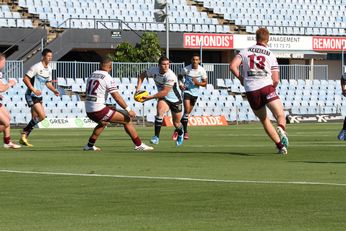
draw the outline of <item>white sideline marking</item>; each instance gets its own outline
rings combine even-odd
[[[317,182],[293,181],[264,181],[258,180],[260,181],[252,180],[233,180],[211,179],[190,178],[180,177],[168,177],[158,176],[159,177],[152,176],[141,176],[121,175],[93,174],[71,173],[45,172],[26,171],[10,170],[2,169],[0,172],[4,173],[27,174],[43,175],[64,176],[68,176],[91,177],[117,178],[139,179],[158,180],[186,181],[205,182],[232,183],[267,184],[277,184],[300,185],[316,185],[339,186],[346,186],[346,183],[339,183]]]

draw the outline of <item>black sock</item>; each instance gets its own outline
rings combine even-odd
[[[40,121],[36,118],[33,118],[23,130],[23,132],[25,132],[28,137],[29,135],[33,129],[39,122]]]
[[[187,133],[188,121],[189,114],[184,113],[182,119],[181,117],[181,122],[183,126],[184,132]]]
[[[176,132],[177,131],[179,136],[183,134],[183,127],[181,124],[180,127],[176,128]]]
[[[155,136],[159,137],[162,124],[163,120],[163,118],[155,116]]]
[[[344,119],[343,130],[346,130],[346,115]]]

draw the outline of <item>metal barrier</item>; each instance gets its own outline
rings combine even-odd
[[[8,80],[6,79],[10,78],[14,78],[18,80],[19,78],[23,78],[23,61],[19,61],[7,60],[5,66],[4,71],[3,69],[4,79]]]
[[[100,67],[98,62],[85,62],[55,61],[52,62],[53,76],[53,80],[59,77],[76,79],[80,78],[84,80],[92,74],[96,70]],[[280,65],[280,79],[293,79],[297,80],[300,79],[305,80],[309,79],[328,80],[328,65],[316,65],[312,66],[308,65]],[[113,67],[111,75],[116,78],[136,78],[144,71],[153,66],[157,66],[157,63],[113,63]],[[225,63],[204,63],[203,66],[207,72],[208,78],[208,83],[212,84],[215,87],[217,87],[217,79],[233,79],[235,78],[229,69],[229,64]],[[7,60],[4,73],[5,78],[23,78],[23,61],[15,61]],[[171,68],[175,74],[179,74],[181,70],[185,65],[184,63],[171,63]]]

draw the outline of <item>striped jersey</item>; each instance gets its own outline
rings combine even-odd
[[[49,67],[45,67],[42,62],[38,62],[30,68],[28,72],[26,74],[30,79],[31,83],[35,89],[36,89],[42,92],[46,83],[52,81],[52,69],[50,65],[47,66]],[[26,94],[38,97],[42,97],[41,96],[37,96],[29,89],[27,89]]]

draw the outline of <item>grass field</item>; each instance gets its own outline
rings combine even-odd
[[[170,139],[172,128],[163,128],[160,143],[152,153],[134,152],[131,143],[122,128],[110,128],[105,130],[97,144],[103,148],[103,152],[85,152],[81,150],[91,133],[91,129],[35,129],[30,138],[35,148],[24,148],[19,151],[0,149],[0,230],[47,231],[63,230],[68,231],[161,230],[169,231],[186,230],[257,230],[314,230],[327,231],[346,230],[346,143],[336,140],[341,124],[311,124],[289,125],[288,130],[290,141],[289,154],[285,156],[275,154],[275,149],[259,124],[250,124],[225,127],[200,127],[190,128],[190,139],[177,149]],[[153,128],[137,128],[142,138],[147,144],[153,132]],[[19,130],[13,130],[13,138],[18,138]]]

